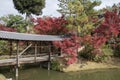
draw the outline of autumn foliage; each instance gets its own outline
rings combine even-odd
[[[94,30],[93,41],[93,43],[96,48],[102,46],[100,45],[104,44],[112,38],[113,38],[117,37],[120,33],[120,20],[119,16],[116,11],[113,12],[107,11],[104,15],[105,20],[104,21],[101,25]]]
[[[77,55],[78,57],[77,50],[77,49],[81,47],[81,43],[83,46],[87,44],[88,45],[92,45],[90,46],[94,48],[91,52],[91,54],[96,55],[103,55],[101,54],[102,52],[100,48],[103,44],[107,44],[105,43],[109,41],[109,40],[118,36],[120,32],[120,18],[119,18],[117,13],[115,11],[113,12],[107,11],[104,15],[104,21],[97,27],[93,30],[92,34],[85,35],[81,37],[76,35],[75,34],[67,38],[63,38],[65,39],[62,41],[56,41],[52,43],[58,48],[61,48],[62,52],[62,55],[64,55],[64,59],[66,60],[66,64],[72,64],[77,61]],[[70,31],[69,32],[66,26],[68,24],[66,20],[62,17],[57,18],[45,17],[47,18],[42,19],[44,18],[38,18],[35,20],[33,21],[37,23],[34,27],[37,33],[40,34],[59,35],[64,34],[64,35],[69,33]]]
[[[34,28],[36,32],[36,33],[41,34],[53,35],[57,35],[66,34],[68,31],[66,27],[67,22],[64,18],[63,15],[62,17],[54,18],[56,17],[51,18],[53,17],[38,18],[35,20],[36,19],[32,20],[37,24],[34,26]]]
[[[77,61],[77,51],[80,46],[80,42],[79,44],[80,40],[80,38],[78,36],[74,35],[70,37],[65,39],[62,41],[54,41],[53,43],[57,48],[61,48],[62,52],[62,55],[64,55],[64,59],[65,59],[67,65],[73,64],[73,63]]]
[[[116,11],[110,12],[111,11],[107,11],[104,15],[104,21],[98,26],[93,30],[92,34],[88,34],[83,36],[78,36],[77,34],[71,33],[72,35],[68,37],[67,35],[67,37],[65,36],[63,40],[64,41],[54,41],[53,43],[55,47],[56,45],[56,48],[60,48],[62,50],[62,54],[64,59],[65,60],[67,65],[75,63],[77,61],[78,53],[77,55],[78,50],[81,46],[82,44],[82,46],[91,45],[89,46],[94,48],[93,50],[92,48],[91,54],[98,55],[96,54],[100,54],[101,56],[102,50],[101,52],[101,47],[104,43],[105,44],[112,39],[117,38],[120,33],[120,20],[119,16]],[[37,34],[50,35],[66,35],[70,33],[71,32],[73,32],[68,30],[71,30],[66,27],[69,24],[67,20],[62,16],[63,17],[54,18],[56,17],[48,17],[42,18],[32,19],[35,24],[34,27],[34,29]],[[4,25],[0,25],[0,30],[7,31],[15,32],[16,30],[16,29],[3,26]],[[95,20],[94,22],[96,22]]]
[[[14,28],[7,27],[3,25],[0,24],[0,30],[3,31],[15,32],[18,31]]]
[[[43,18],[45,19],[41,18],[38,18],[35,20],[36,19],[32,20],[37,24],[34,26],[34,28],[37,34],[42,34],[46,35],[44,34],[51,35],[64,35],[69,33],[68,29],[66,27],[67,23],[68,24],[67,20],[65,20],[63,16],[61,17],[56,18],[48,17]],[[54,41],[53,43],[57,48],[61,48],[63,54],[61,55],[64,55],[64,58],[66,62],[66,64],[71,64],[77,61],[77,48],[80,47],[79,42],[79,37],[75,35],[71,35],[73,36],[66,38],[65,37],[63,41]]]

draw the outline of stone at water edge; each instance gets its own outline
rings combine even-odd
[[[0,74],[0,80],[6,80],[6,79],[4,75]]]
[[[5,79],[8,80],[12,80],[12,78],[8,78],[10,79]]]

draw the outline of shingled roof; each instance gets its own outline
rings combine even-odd
[[[18,40],[29,41],[61,41],[62,39],[62,37],[60,36],[44,35],[30,34],[24,33],[10,32],[4,31],[0,31],[0,39],[14,40]]]

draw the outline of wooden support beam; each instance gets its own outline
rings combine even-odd
[[[35,63],[36,62],[37,52],[37,42],[35,42],[35,57],[34,55],[35,59]]]
[[[30,44],[30,45],[26,47],[23,51],[19,53],[19,56],[21,56],[26,50],[32,46],[32,44]]]
[[[16,79],[18,79],[18,74],[19,62],[19,41],[17,41],[16,45],[17,43],[17,47],[16,60]]]
[[[51,54],[50,52],[49,54],[48,57],[49,55],[48,62],[48,70],[50,70],[50,69],[51,65],[50,67],[51,63],[50,53]]]
[[[13,42],[11,41],[9,41],[9,43],[10,55],[11,56],[13,52],[13,48],[12,45],[13,47]]]
[[[48,70],[50,70],[51,64],[51,52],[52,54],[51,49],[51,44],[49,45],[49,49],[48,60]]]
[[[17,41],[17,58],[16,59],[18,68],[20,66],[19,63],[19,41]]]

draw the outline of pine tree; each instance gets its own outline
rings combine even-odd
[[[96,20],[94,19],[97,19],[97,11],[93,10],[95,9],[93,8],[101,3],[97,1],[93,1],[93,2],[89,0],[83,0],[85,1],[81,0],[57,0],[60,2],[59,7],[62,8],[57,11],[59,12],[63,15],[67,17],[65,18],[69,21],[69,25],[67,27],[71,28],[71,30],[72,30],[77,34],[78,32],[80,36],[85,36],[83,35],[91,34],[91,32],[94,27],[94,23],[92,23]]]
[[[45,6],[45,0],[13,0],[14,6],[18,11],[19,13],[26,14],[26,22],[30,22],[31,14],[38,15],[42,14],[42,10]],[[29,23],[26,27],[27,32],[28,32],[30,28],[29,27]]]
[[[28,16],[32,14],[38,15],[42,14],[42,10],[45,6],[45,0],[13,0],[14,5],[15,7],[18,11],[19,12],[23,14],[26,14]]]

